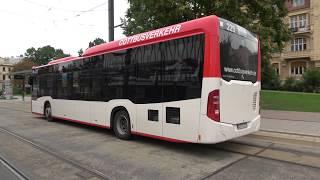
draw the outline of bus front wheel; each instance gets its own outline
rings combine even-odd
[[[52,121],[52,111],[50,103],[45,103],[44,110],[44,116],[46,120],[51,121]]]
[[[131,138],[131,129],[130,118],[127,112],[128,111],[122,110],[118,110],[120,111],[117,111],[114,117],[114,122],[113,129],[115,133],[116,136],[121,139],[127,140]]]

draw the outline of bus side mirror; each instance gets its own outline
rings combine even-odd
[[[33,84],[33,77],[31,76],[29,76],[28,80],[28,84],[31,85]]]

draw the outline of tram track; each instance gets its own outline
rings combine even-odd
[[[215,175],[236,164],[249,158],[257,158],[274,161],[296,165],[309,168],[314,168],[320,170],[320,164],[316,165],[310,165],[303,163],[296,162],[288,159],[286,160],[275,157],[267,157],[260,154],[268,150],[281,151],[285,153],[292,153],[292,151],[273,147],[276,143],[270,143],[269,145],[265,146],[254,145],[246,143],[234,142],[230,141],[228,142],[224,142],[226,143],[233,144],[241,146],[245,146],[257,148],[260,148],[260,150],[254,153],[247,153],[243,151],[237,151],[236,149],[232,150],[228,148],[224,148],[221,142],[218,144],[213,146],[214,149],[226,152],[234,153],[235,154],[240,154],[244,156],[241,158],[225,166],[224,166],[217,170],[201,178],[201,180],[209,179],[209,178],[214,176]]]
[[[30,178],[22,171],[17,167],[15,166],[11,163],[5,158],[1,155],[0,156],[0,164],[1,164],[8,170],[16,177],[21,180],[30,180]]]
[[[102,180],[106,180],[110,179],[109,177],[100,171],[84,165],[76,161],[62,155],[57,152],[56,152],[33,141],[14,132],[2,127],[0,127],[0,132],[7,134],[13,137],[19,141],[26,144],[30,145],[34,148],[52,156],[60,160],[65,163],[69,164],[76,168],[77,168],[83,172],[86,172],[92,175],[92,177],[95,177]],[[17,169],[15,168],[14,168],[12,169]],[[0,159],[1,161],[1,156]]]
[[[239,154],[249,157],[253,157],[260,158],[264,159],[271,160],[293,164],[302,166],[307,167],[315,168],[320,170],[320,163],[318,166],[310,165],[302,163],[295,162],[290,160],[286,160],[280,159],[276,157],[268,157],[260,155],[262,153],[267,150],[282,151],[280,152],[287,153],[292,153],[292,151],[278,148],[273,148],[274,143],[271,143],[270,145],[261,149],[260,151],[253,154],[244,152],[242,150],[242,152],[235,150],[231,150],[226,148],[220,147],[216,147],[215,145],[214,149],[216,149],[227,152]],[[235,143],[233,144],[237,144],[241,145],[240,143]],[[255,146],[249,145],[249,146],[253,147],[257,147]],[[243,145],[245,145],[244,143]]]

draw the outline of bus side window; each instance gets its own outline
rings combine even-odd
[[[163,43],[161,48],[163,56],[163,66],[164,64],[163,73],[163,95],[164,101],[172,101],[188,99],[197,98],[201,97],[202,76],[203,71],[204,51],[204,34],[179,39],[168,41]]]

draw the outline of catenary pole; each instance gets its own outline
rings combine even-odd
[[[109,42],[113,41],[114,39],[114,0],[108,0],[108,12],[109,28]]]

